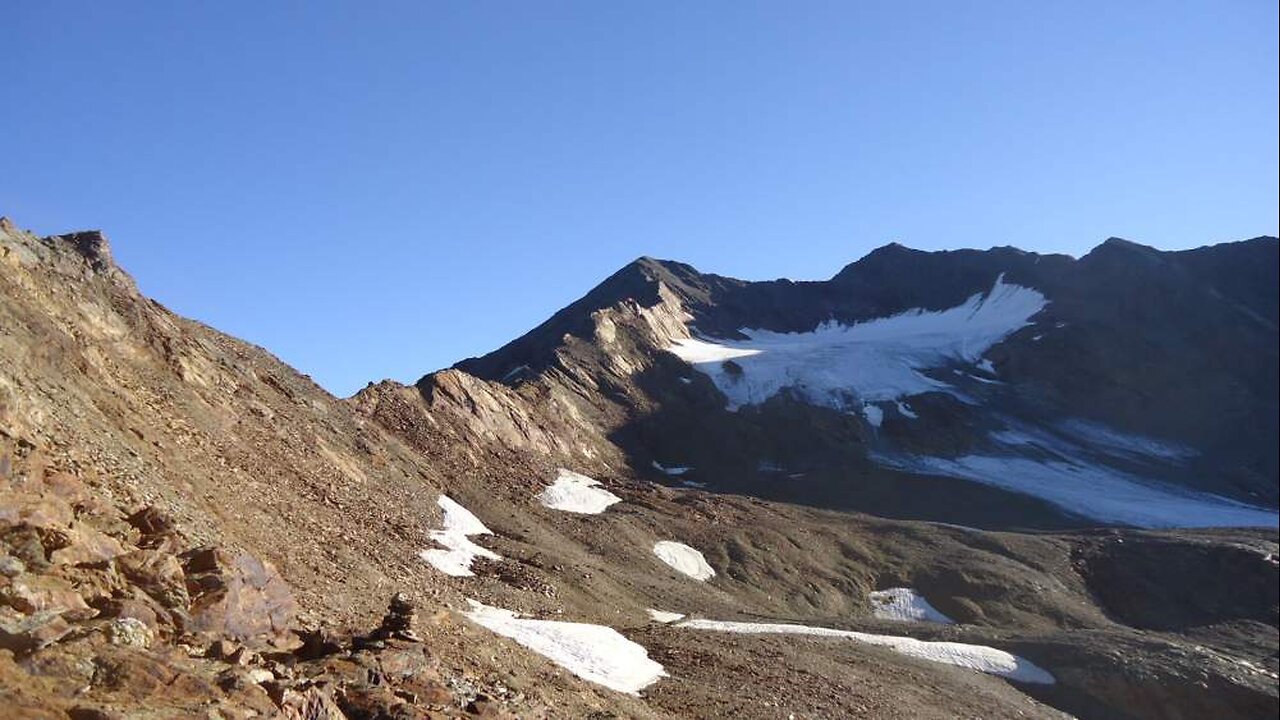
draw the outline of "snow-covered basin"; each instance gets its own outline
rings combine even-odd
[[[672,541],[658,541],[653,548],[653,553],[663,562],[683,574],[699,581],[706,581],[715,576],[715,571],[706,561],[701,552],[687,545]]]
[[[443,513],[442,528],[431,532],[429,537],[445,549],[432,548],[419,552],[420,558],[434,566],[438,570],[448,575],[460,577],[472,576],[471,563],[478,556],[496,560],[501,559],[499,555],[471,541],[467,536],[493,534],[471,511],[445,495],[441,495],[437,502]]]
[[[907,637],[874,634],[794,624],[741,622],[700,619],[690,619],[676,623],[674,627],[744,634],[780,634],[840,638],[887,648],[909,657],[970,669],[1024,683],[1053,684],[1056,680],[1048,671],[1023,658],[992,647],[962,643],[923,641]]]
[[[922,596],[911,588],[889,588],[884,590],[871,592],[868,596],[875,617],[889,620],[915,622],[930,622],[944,624],[954,624],[954,621],[936,609]]]
[[[955,362],[974,363],[991,347],[1025,325],[1046,305],[1046,298],[1036,290],[1003,282],[1002,275],[988,292],[975,294],[962,304],[943,311],[910,310],[896,315],[850,325],[827,322],[808,332],[784,333],[744,328],[739,331],[746,340],[679,339],[666,348],[708,376],[727,397],[729,410],[760,403],[789,387],[811,403],[843,410],[858,409],[865,403],[894,400],[929,391],[951,392],[951,385],[924,375],[921,371]]]
[[[610,506],[621,501],[621,498],[601,487],[599,482],[585,475],[561,468],[554,483],[545,489],[538,497],[539,501],[548,508],[580,514],[600,514]]]
[[[646,649],[610,627],[592,624],[519,618],[514,612],[469,600],[472,609],[465,614],[470,620],[496,633],[512,639],[521,645],[547,658],[581,678],[620,692],[634,694],[666,675],[662,665],[648,657]]]

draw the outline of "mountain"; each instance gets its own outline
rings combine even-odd
[[[1270,237],[1182,252],[1165,252],[1112,238],[1079,260],[1006,249],[928,253],[889,244],[822,282],[746,282],[698,272],[685,264],[641,258],[535,329],[491,354],[459,363],[457,369],[532,397],[552,397],[550,426],[568,405],[619,452],[584,447],[574,458],[609,457],[643,473],[654,464],[695,468],[681,477],[716,489],[838,508],[983,525],[1057,527],[1072,523],[1154,526],[1274,524],[1277,500],[1277,241]],[[956,493],[982,495],[981,510],[966,511]],[[437,374],[418,383],[430,400],[444,378]],[[892,496],[902,486],[913,488],[906,498]],[[990,505],[1019,505],[1008,514]]]
[[[1275,437],[1276,240],[1268,238],[1174,254],[1110,240],[1081,260],[1004,249],[929,254],[889,245],[822,281],[752,283],[704,274],[677,263],[641,258],[509,346],[404,386],[386,380],[339,400],[261,349],[174,314],[140,294],[99,231],[40,237],[0,220],[0,704],[18,718],[224,717],[341,718],[1013,717],[1271,717],[1277,713],[1277,567]]]

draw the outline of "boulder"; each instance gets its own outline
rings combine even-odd
[[[8,586],[0,589],[0,605],[7,606],[21,613],[37,613],[47,611],[52,611],[59,614],[66,613],[89,616],[93,613],[83,598],[69,582],[55,576],[24,574],[12,580]]]
[[[185,610],[190,604],[191,600],[187,590],[187,579],[181,562],[172,554],[158,550],[140,549],[114,558],[120,573],[165,607]]]
[[[283,696],[277,720],[348,720],[327,690],[317,687],[313,687],[302,691],[286,690]]]
[[[103,562],[124,554],[126,550],[117,539],[78,522],[66,535],[66,545],[50,553],[50,562],[55,565],[77,565]]]
[[[57,496],[24,492],[0,492],[0,526],[19,526],[24,525],[36,528],[69,528],[74,520],[74,511],[67,501]]]
[[[213,634],[249,643],[278,641],[289,628],[297,611],[297,605],[288,586],[271,565],[245,553],[235,557],[220,548],[203,547],[185,553],[182,557],[191,604],[185,630]]]
[[[56,611],[43,611],[24,616],[3,608],[0,612],[0,649],[9,650],[20,654],[30,652],[60,640],[72,630],[72,626]]]
[[[108,642],[114,645],[120,645],[145,649],[150,647],[155,639],[153,631],[143,621],[129,617],[118,617],[107,624],[105,631]]]

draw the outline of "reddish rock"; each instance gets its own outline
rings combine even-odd
[[[58,613],[90,611],[90,609],[80,594],[66,581],[57,577],[47,575],[25,574],[12,580],[8,586],[0,590],[0,605],[6,605],[22,613],[35,613],[45,611],[53,611]]]
[[[0,492],[0,526],[6,525],[13,526],[25,525],[36,528],[69,528],[74,520],[74,513],[71,505],[60,497],[24,492]]]
[[[116,565],[121,574],[140,587],[150,596],[165,607],[184,609],[190,606],[186,575],[178,558],[169,553],[158,550],[142,549],[116,557]]]
[[[285,690],[277,720],[348,720],[327,690],[314,687],[301,692],[290,690]]]
[[[126,521],[141,534],[138,544],[142,547],[170,551],[176,551],[181,544],[175,523],[171,517],[153,506],[147,506],[127,517]]]
[[[103,617],[111,619],[133,619],[141,622],[154,632],[160,628],[162,619],[153,608],[143,601],[136,599],[121,599],[119,600],[110,600],[97,606]]]
[[[188,593],[192,596],[186,629],[190,632],[206,632],[246,642],[277,640],[289,628],[298,607],[287,585],[271,565],[246,554],[234,557],[219,548],[205,547],[183,554]]]
[[[68,534],[68,544],[51,553],[50,560],[53,565],[77,565],[104,562],[127,552],[118,540],[82,524],[78,523]]]
[[[24,654],[48,645],[67,635],[73,628],[57,611],[44,611],[22,616],[7,610],[0,613],[0,648]]]

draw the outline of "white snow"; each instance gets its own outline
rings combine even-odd
[[[706,561],[701,552],[684,544],[672,541],[658,541],[653,548],[653,553],[662,561],[679,572],[699,581],[705,581],[715,576],[715,572]]]
[[[682,486],[697,489],[703,489],[709,486],[704,482],[700,482],[689,480],[684,480],[680,482]]]
[[[621,501],[620,497],[599,486],[599,482],[587,476],[562,468],[558,470],[557,480],[537,497],[544,506],[552,509],[581,514],[600,514],[610,506]]]
[[[467,536],[493,534],[477,517],[464,507],[445,495],[441,495],[437,503],[443,512],[442,529],[431,532],[429,537],[445,549],[436,548],[421,550],[419,557],[447,575],[458,577],[473,576],[470,566],[477,556],[498,560],[501,556],[471,541]]]
[[[925,375],[921,371],[955,362],[974,363],[991,347],[1024,325],[1047,304],[1043,295],[1032,289],[1006,283],[999,277],[989,292],[976,294],[960,305],[944,311],[910,310],[900,314],[851,325],[826,322],[810,332],[782,333],[756,329],[740,329],[746,340],[678,339],[667,349],[710,377],[727,398],[729,410],[763,402],[784,389],[791,389],[808,402],[841,410],[855,409],[868,402],[887,401],[928,391],[952,391],[949,384]],[[736,368],[726,367],[725,360],[733,360]]]
[[[993,363],[988,359],[984,358],[979,362],[974,365],[979,369],[992,375],[996,375],[997,373]]]
[[[680,476],[692,470],[692,467],[676,466],[665,466],[657,461],[653,461],[652,466],[659,471],[670,476]]]
[[[1122,433],[1099,423],[1078,419],[1071,419],[1058,424],[1058,429],[1090,448],[1102,451],[1109,455],[1139,459],[1153,459],[1181,462],[1191,459],[1198,454],[1194,449],[1174,443],[1134,434]]]
[[[863,414],[870,425],[877,428],[881,426],[883,419],[883,410],[878,406],[871,404],[865,404],[863,407]]]
[[[1100,521],[1143,527],[1278,527],[1280,516],[1276,512],[1248,505],[1215,495],[1200,493],[1154,482],[1080,458],[1058,459],[973,454],[954,458],[923,456],[890,456],[875,454],[874,458],[883,464],[905,470],[970,480],[1041,498],[1070,512]]]
[[[690,619],[678,623],[675,627],[746,634],[790,634],[849,639],[858,642],[889,648],[906,656],[970,669],[1025,683],[1052,684],[1056,681],[1051,674],[1028,660],[988,646],[951,642],[930,642],[907,637],[874,634],[801,625],[774,623],[759,623]]]
[[[682,384],[690,384],[694,381],[690,378],[684,377],[680,377],[679,380]]]
[[[665,624],[674,622],[684,618],[686,614],[652,609],[646,609],[650,619],[656,622]]]
[[[874,616],[881,619],[915,622],[929,622],[954,625],[954,621],[933,607],[926,599],[911,588],[890,588],[869,593],[868,598],[871,604]]]
[[[918,414],[913,411],[906,403],[899,401],[896,404],[898,412],[905,417],[912,419],[918,419]]]
[[[496,633],[512,639],[521,645],[547,658],[581,678],[623,693],[634,694],[666,675],[662,665],[649,658],[644,647],[630,640],[612,628],[591,624],[518,618],[514,612],[469,600],[472,610],[464,614],[472,621]]]

